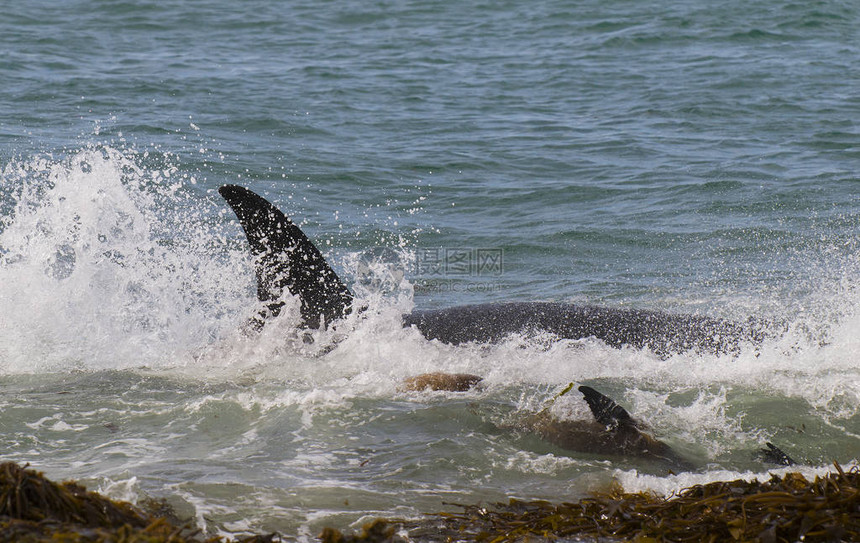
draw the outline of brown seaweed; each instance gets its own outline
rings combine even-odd
[[[461,506],[461,513],[438,513],[419,521],[376,521],[358,535],[346,536],[331,529],[323,533],[320,538],[326,543],[382,541],[404,541],[399,534],[405,532],[412,541],[484,541],[493,542],[568,539],[611,541],[660,542],[664,541],[683,542],[754,541],[765,543],[802,541],[809,542],[860,541],[860,470],[856,467],[845,472],[837,463],[836,471],[810,481],[798,473],[788,473],[781,478],[775,475],[765,482],[739,480],[696,485],[667,498],[647,493],[626,493],[620,487],[571,503],[513,500],[488,506]]]
[[[572,503],[512,500],[505,504],[457,506],[461,511],[431,514],[420,520],[379,519],[365,526],[358,534],[346,534],[327,527],[319,537],[325,543],[429,541],[482,541],[493,542],[547,540],[633,541],[643,543],[667,541],[684,542],[758,541],[763,543],[860,541],[860,467],[844,470],[836,463],[834,471],[810,481],[798,472],[775,476],[764,482],[739,480],[692,486],[666,498],[648,493],[628,493],[616,485],[605,491]],[[155,502],[148,511],[123,502],[109,500],[73,482],[55,484],[40,473],[10,462],[0,464],[0,541],[43,542],[194,543],[223,541],[217,537],[208,537],[172,518],[164,502]],[[286,540],[281,535],[257,535],[239,541],[260,543]]]
[[[110,500],[74,482],[56,483],[48,479],[41,473],[11,462],[0,463],[0,541],[32,542],[177,543],[220,542],[221,538],[206,538],[190,526],[177,521],[164,502],[151,502],[150,506],[158,511],[150,513],[125,502]],[[257,536],[244,540],[248,542],[273,541],[275,536]]]

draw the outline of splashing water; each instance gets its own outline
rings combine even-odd
[[[0,277],[0,366],[5,392],[2,407],[9,446],[3,457],[52,467],[63,476],[87,479],[122,497],[150,494],[166,497],[212,532],[279,531],[310,535],[322,524],[341,524],[379,513],[412,515],[441,508],[444,500],[473,501],[507,497],[570,498],[618,478],[630,490],[649,488],[668,492],[695,482],[765,473],[753,453],[766,440],[774,440],[820,472],[833,459],[846,463],[856,459],[860,435],[856,294],[849,286],[839,290],[841,320],[828,323],[827,341],[811,340],[804,327],[789,325],[787,334],[729,357],[686,352],[664,360],[646,351],[609,348],[594,340],[556,341],[550,337],[511,337],[499,344],[452,346],[424,340],[416,331],[400,327],[400,315],[413,307],[413,288],[401,269],[413,254],[404,246],[354,252],[340,259],[366,312],[352,315],[335,330],[315,331],[311,344],[294,328],[299,316],[296,300],[257,336],[242,335],[243,323],[257,310],[251,262],[237,225],[214,192],[204,192],[174,165],[147,166],[146,154],[93,145],[61,159],[46,157],[7,164],[2,173],[3,210]],[[614,398],[676,448],[703,461],[701,472],[666,476],[634,460],[570,454],[528,436],[504,431],[506,421],[537,409],[569,382],[589,383]],[[427,371],[471,372],[484,377],[484,388],[464,394],[401,392],[402,379]],[[568,394],[552,407],[559,417],[587,419],[590,415],[576,394]]]
[[[175,178],[175,168],[148,171],[138,166],[133,155],[107,147],[92,147],[73,154],[65,160],[40,159],[6,166],[3,175],[3,191],[14,203],[5,218],[0,243],[3,259],[0,298],[3,304],[0,326],[4,339],[2,350],[3,373],[112,369],[170,366],[187,362],[180,357],[209,342],[231,327],[238,315],[237,304],[246,300],[249,287],[248,260],[239,253],[227,254],[217,246],[217,215]]]

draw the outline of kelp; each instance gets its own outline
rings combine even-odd
[[[789,473],[780,478],[774,474],[765,482],[739,480],[692,486],[667,498],[647,493],[626,493],[619,486],[573,503],[513,500],[488,506],[459,506],[463,512],[433,514],[419,521],[377,520],[357,535],[345,535],[333,530],[324,531],[320,538],[326,543],[401,541],[406,537],[413,541],[478,541],[495,542],[568,539],[577,540],[652,542],[718,542],[729,541],[769,543],[803,541],[808,542],[860,541],[860,471],[856,466],[846,472],[836,463],[835,471],[810,481],[798,473]]]
[[[566,539],[570,541],[699,542],[743,541],[767,543],[803,541],[808,542],[860,541],[860,466],[845,470],[835,463],[835,471],[810,481],[797,472],[772,477],[765,482],[739,480],[692,486],[666,498],[646,492],[626,493],[619,485],[572,503],[512,500],[507,503],[457,506],[460,511],[430,514],[419,520],[379,519],[367,525],[358,534],[346,534],[327,527],[319,537],[324,543],[427,541],[467,541],[498,542]],[[215,543],[223,539],[206,536],[174,518],[165,502],[152,502],[140,508],[124,502],[109,500],[73,482],[58,484],[47,479],[39,472],[8,462],[0,465],[0,541],[30,542]],[[240,539],[246,543],[263,543],[287,539],[273,534]]]
[[[56,483],[45,478],[43,474],[11,462],[0,463],[0,541],[33,542],[175,543],[220,542],[221,538],[206,538],[190,526],[175,519],[165,502],[149,502],[148,507],[154,512],[147,512],[128,503],[108,499],[74,482]],[[256,536],[245,540],[247,543],[273,541],[273,536]]]

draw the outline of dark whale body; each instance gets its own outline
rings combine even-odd
[[[694,350],[718,353],[734,351],[744,341],[760,342],[764,334],[754,322],[742,323],[691,315],[681,315],[662,312],[546,302],[511,302],[473,305],[433,310],[417,310],[403,316],[403,326],[418,329],[426,338],[452,344],[471,342],[496,342],[514,333],[547,332],[563,339],[596,338],[613,347],[647,348],[661,355]],[[353,311],[353,296],[315,246],[295,224],[267,200],[245,188],[227,184],[218,190],[235,212],[246,234],[255,262],[259,300],[266,304],[266,308],[254,321],[255,327],[262,327],[268,319],[278,315],[287,291],[301,300],[302,326],[313,329],[325,327]]]
[[[435,310],[417,310],[403,317],[404,326],[415,326],[427,339],[437,339],[445,343],[456,344],[472,341],[483,342],[496,342],[513,333],[547,331],[560,338],[575,339],[594,337],[613,347],[620,348],[626,346],[649,349],[659,354],[677,353],[692,350],[719,352],[736,349],[741,340],[760,340],[760,334],[751,324],[743,325],[729,321],[689,315],[680,315],[663,312],[546,302],[511,302],[464,306]]]
[[[693,350],[719,353],[736,351],[742,342],[761,342],[767,334],[756,321],[741,323],[699,316],[652,311],[545,302],[511,302],[472,305],[433,310],[417,310],[403,316],[403,326],[416,328],[428,339],[453,344],[472,342],[495,342],[515,333],[547,332],[564,339],[596,338],[613,347],[647,348],[661,355]],[[249,190],[235,185],[225,185],[218,190],[235,212],[248,240],[255,263],[258,298],[266,306],[251,322],[256,329],[262,328],[268,320],[278,316],[287,292],[301,300],[302,327],[315,329],[332,324],[353,312],[353,296],[301,229],[268,201]],[[587,386],[579,386],[594,417],[593,421],[560,420],[550,415],[547,409],[523,418],[515,427],[535,434],[547,441],[572,451],[600,454],[620,454],[659,462],[673,470],[692,470],[695,466],[664,443],[642,431],[640,424],[611,399]],[[416,376],[406,381],[405,390],[434,390],[467,391],[481,382],[481,377],[468,374],[444,374],[439,372]],[[791,457],[768,442],[760,454],[764,461],[785,466],[795,464]]]

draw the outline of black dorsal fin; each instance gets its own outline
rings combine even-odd
[[[353,298],[351,293],[328,264],[318,249],[297,226],[270,202],[246,188],[233,185],[224,185],[218,191],[235,212],[244,230],[254,257],[257,281],[258,299],[267,303],[269,315],[263,315],[264,319],[278,314],[283,303],[282,296],[285,287],[291,294],[300,297],[303,326],[310,328],[319,328],[350,313]]]
[[[590,387],[584,385],[579,387],[579,391],[583,394],[586,401],[593,415],[598,422],[612,429],[621,428],[636,428],[636,422],[627,411],[617,404],[610,398]]]

